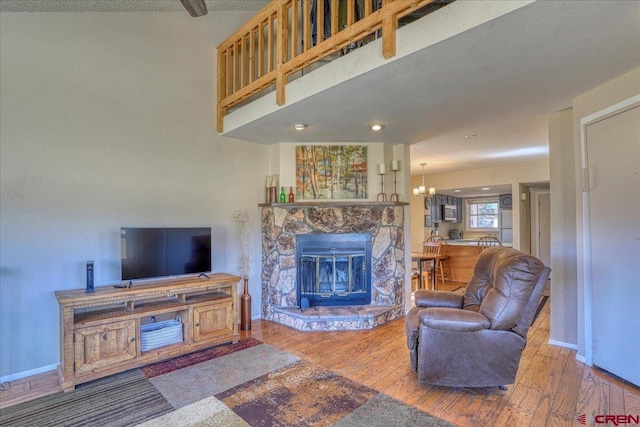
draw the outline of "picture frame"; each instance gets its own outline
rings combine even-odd
[[[425,215],[425,227],[432,227],[432,220],[431,215]]]

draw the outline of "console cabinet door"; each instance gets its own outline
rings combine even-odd
[[[236,319],[233,319],[232,303],[231,299],[226,301],[194,308],[193,338],[195,342],[202,340],[219,338],[232,335],[233,331],[233,323]]]
[[[116,364],[136,358],[136,323],[134,319],[124,321],[109,323],[101,325],[75,329],[74,334],[74,347],[75,375],[107,369]]]

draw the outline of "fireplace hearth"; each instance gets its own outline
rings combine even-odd
[[[298,306],[303,310],[310,307],[323,306],[368,305],[371,301],[371,238],[369,234],[350,234],[309,234],[296,236],[296,244],[297,276],[296,285]]]

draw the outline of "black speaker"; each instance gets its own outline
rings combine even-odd
[[[87,261],[86,268],[86,291],[87,293],[94,292],[94,261],[90,260],[91,261]]]

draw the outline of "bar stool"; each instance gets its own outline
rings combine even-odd
[[[437,262],[436,269],[436,275],[439,275],[443,286],[444,284],[446,273],[448,255],[448,251],[449,245],[446,239],[441,236],[432,236],[427,239],[427,242],[437,242],[441,244],[442,248],[440,257]]]
[[[502,243],[497,237],[490,235],[486,236],[482,236],[478,241],[478,252],[480,253],[485,249],[488,247],[502,246]]]
[[[434,261],[422,261],[425,262],[430,262],[431,264],[428,270],[428,274],[437,275],[433,277],[434,290],[437,276],[438,266],[441,259],[442,255],[443,246],[441,242],[436,242],[427,240],[423,242],[423,254],[428,256]],[[423,265],[423,271],[425,271],[424,264]]]

